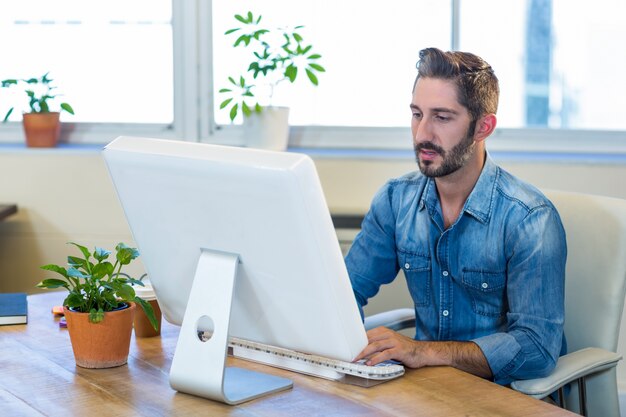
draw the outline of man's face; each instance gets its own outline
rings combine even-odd
[[[458,102],[456,87],[451,81],[433,78],[420,78],[415,86],[411,105],[412,117],[411,127],[416,158],[420,171],[425,175],[431,177],[440,177],[448,175],[463,167],[473,154],[475,149],[474,134],[474,125],[468,111]]]

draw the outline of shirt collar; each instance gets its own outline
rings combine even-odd
[[[499,169],[490,157],[486,152],[486,160],[480,175],[462,210],[483,223],[487,223],[490,217]],[[435,183],[433,178],[428,178],[419,205],[419,211],[428,206],[429,212],[434,213],[439,203]]]
[[[468,198],[464,207],[464,211],[471,215],[483,223],[487,223],[490,217],[493,203],[493,199],[499,174],[499,170],[497,166],[486,152],[486,160],[478,180]]]

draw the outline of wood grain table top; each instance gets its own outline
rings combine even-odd
[[[51,307],[61,303],[66,293],[51,292],[29,296],[29,319],[26,325],[0,326],[0,414],[8,416],[154,416],[236,416],[240,417],[299,416],[394,416],[427,416],[431,417],[478,416],[482,417],[497,416],[570,416],[574,414],[450,367],[434,367],[407,371],[403,377],[369,388],[364,388],[277,369],[229,357],[229,364],[285,377],[293,380],[294,388],[235,406],[227,405],[175,391],[169,385],[168,376],[175,350],[179,328],[164,321],[161,336],[150,338],[132,338],[128,364],[120,367],[95,370],[75,366],[68,331],[58,327],[58,318],[51,315]]]

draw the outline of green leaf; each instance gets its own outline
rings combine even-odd
[[[245,80],[243,76],[240,76],[240,85],[241,87],[245,87]]]
[[[68,265],[74,267],[82,267],[86,268],[86,262],[87,261],[82,258],[74,256],[68,256],[67,261],[68,261]]]
[[[259,103],[256,103],[255,108],[255,112],[257,113],[261,113],[262,111],[262,105],[261,107]]]
[[[242,112],[245,117],[249,117],[251,114],[251,110],[245,101],[243,102],[242,103]]]
[[[143,310],[145,313],[149,321],[155,330],[159,329],[158,328],[158,322],[154,313],[154,311],[151,304],[148,302],[138,297],[135,297],[134,302],[138,304]]]
[[[75,292],[70,292],[70,293],[66,298],[63,303],[65,305],[69,307],[79,308],[79,307],[83,306],[84,301],[83,297],[79,294]]]
[[[45,279],[36,285],[38,288],[55,289],[61,287],[63,287],[69,290],[69,286],[68,282],[63,280],[57,279]]]
[[[238,104],[236,104],[231,108],[230,113],[230,120],[233,121],[237,115],[238,109]]]
[[[104,312],[102,308],[96,309],[92,308],[89,313],[89,321],[92,323],[99,323],[103,321],[104,317]]]
[[[87,260],[89,259],[91,255],[89,250],[85,247],[74,242],[69,242],[69,244],[71,244],[75,246],[80,249],[86,261]]]
[[[136,259],[139,255],[138,249],[129,247],[123,243],[119,243],[116,247],[116,258],[120,263],[122,265],[129,265],[132,260]]]
[[[96,264],[92,270],[92,277],[95,279],[100,279],[113,273],[113,265],[109,262],[104,262],[102,263]]]
[[[15,108],[10,108],[6,114],[3,120],[3,123],[6,122],[12,113],[14,109]]]
[[[237,85],[237,84],[234,79],[233,77],[228,77],[229,80],[232,84]]]
[[[248,23],[246,19],[240,15],[237,14],[234,16],[236,20],[240,21],[242,23],[246,24]]]
[[[318,59],[321,58],[321,55],[317,54],[313,54],[309,56],[306,58],[310,60],[314,59]]]
[[[48,264],[40,267],[41,269],[56,272],[67,278],[68,276],[66,269],[57,265],[52,264]]]
[[[232,91],[231,89],[223,88],[219,90],[219,93],[233,92]]]
[[[306,70],[305,70],[308,77],[313,84],[317,86],[318,84],[318,80],[315,74],[307,68]]]
[[[101,262],[102,261],[108,258],[111,253],[111,252],[105,249],[99,247],[95,247],[95,249],[93,255],[96,260]]]
[[[262,30],[255,31],[253,35],[254,38],[258,41],[263,34],[268,33],[269,33],[269,30],[265,29],[260,29]]]
[[[236,47],[242,42],[247,46],[249,45],[251,38],[251,36],[246,34],[243,34],[236,40],[233,46]]]
[[[247,23],[252,23],[254,20],[252,12],[248,11],[247,18]]]
[[[85,279],[90,277],[90,275],[87,275],[83,273],[77,269],[73,267],[71,267],[67,269],[67,273],[68,277],[81,278],[85,278]]]
[[[61,103],[60,106],[62,109],[69,113],[73,115],[75,114],[73,109],[70,104],[66,103]]]
[[[237,31],[241,29],[242,28],[236,28],[228,30],[223,34],[228,35]]]
[[[232,103],[233,98],[229,98],[225,100],[220,104],[220,109],[224,109],[231,101]]]
[[[293,83],[295,80],[297,76],[297,72],[298,70],[296,66],[292,64],[285,69],[285,76]]]
[[[325,72],[325,68],[320,65],[313,63],[309,63],[309,66],[314,69],[320,72]]]
[[[125,301],[130,301],[134,299],[135,297],[135,292],[131,285],[123,284],[116,287],[115,291],[116,295],[121,299]]]
[[[293,33],[293,35],[294,39],[298,42],[302,42],[303,39],[302,36],[297,33]]]

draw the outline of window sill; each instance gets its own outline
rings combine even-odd
[[[487,141],[487,148],[495,161],[538,163],[555,163],[598,164],[605,165],[626,164],[626,132],[530,129],[499,129]],[[288,151],[305,153],[316,159],[376,160],[397,161],[414,161],[414,155],[411,147],[410,130],[403,128],[292,127],[290,134],[290,147]],[[83,136],[71,143],[61,143],[57,148],[27,148],[19,134],[4,137],[0,144],[0,153],[33,152],[91,153],[101,151],[104,146],[120,134],[109,132]],[[202,142],[239,146],[243,145],[241,132],[237,127],[228,126]],[[154,132],[137,131],[123,133],[133,136],[173,138],[169,135],[149,134]]]

